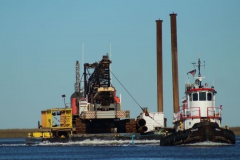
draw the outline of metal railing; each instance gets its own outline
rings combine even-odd
[[[222,115],[222,106],[218,107],[207,107],[207,116],[208,118],[217,119],[221,119]]]
[[[200,118],[201,116],[201,112],[200,107],[192,107],[190,108],[184,108],[181,110],[180,111],[180,119],[187,119],[192,118],[190,119],[196,118]]]
[[[179,112],[174,115],[174,121],[182,120],[186,119],[190,119],[201,118],[201,107],[191,107],[189,108],[185,107],[181,107],[179,111]],[[222,106],[218,107],[207,107],[207,118],[216,119],[221,119],[222,115]]]

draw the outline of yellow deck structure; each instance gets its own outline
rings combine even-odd
[[[39,131],[37,132],[30,133],[29,132],[28,137],[37,137],[50,138],[55,136],[59,136],[60,131],[65,133],[70,132],[73,130],[72,121],[72,109],[70,108],[51,108],[53,109],[49,109],[41,111],[41,123],[39,126]],[[66,136],[65,134],[64,136]]]
[[[53,108],[55,109],[50,109],[42,111],[41,112],[41,123],[43,128],[60,128],[72,128],[72,109],[68,108]]]

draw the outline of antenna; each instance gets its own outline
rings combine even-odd
[[[82,43],[82,67],[83,65],[84,66],[84,43]],[[82,71],[83,74],[84,72],[84,67],[83,67]]]
[[[82,66],[84,63],[84,43],[82,43]]]
[[[111,50],[111,43],[110,41],[110,45],[109,48],[110,46],[109,56],[110,62],[112,58],[111,59],[112,55]],[[111,76],[112,78],[112,73],[110,73],[110,83],[112,86],[112,79]],[[111,64],[110,66],[110,72],[111,70]]]

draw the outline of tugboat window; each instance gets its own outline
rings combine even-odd
[[[212,101],[212,94],[211,93],[207,93],[207,99],[208,101]]]
[[[193,93],[193,101],[198,101],[198,93]]]
[[[202,101],[206,101],[206,92],[200,92],[199,95],[199,100]]]

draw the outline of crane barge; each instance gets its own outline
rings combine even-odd
[[[164,136],[159,130],[164,127],[164,116],[162,112],[149,112],[145,107],[136,119],[130,117],[130,110],[122,110],[121,99],[117,95],[115,87],[111,84],[110,69],[111,60],[109,59],[108,55],[104,55],[101,61],[93,63],[85,63],[83,76],[84,76],[83,88],[80,87],[80,65],[78,61],[76,61],[76,76],[75,91],[71,97],[71,108],[66,106],[63,108],[53,108],[41,111],[41,122],[38,123],[38,131],[31,133],[29,133],[25,143],[29,145],[36,144],[47,141],[48,142],[58,142],[81,141],[88,139],[93,140],[93,139],[114,140],[130,140],[133,138],[137,140],[160,140],[160,138]]]

